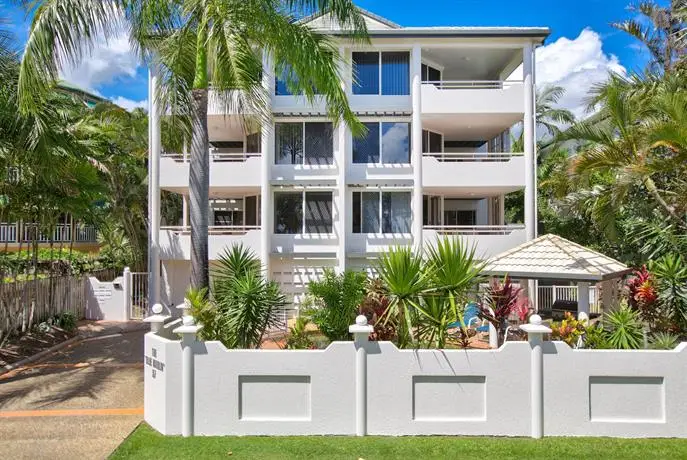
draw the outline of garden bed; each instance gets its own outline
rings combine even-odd
[[[0,367],[15,363],[48,349],[75,336],[78,331],[69,332],[52,325],[49,329],[41,330],[37,328],[20,336],[15,336],[9,339],[7,343],[0,349]]]

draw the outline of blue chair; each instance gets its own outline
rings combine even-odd
[[[487,323],[485,326],[481,321],[479,315],[479,308],[477,304],[473,302],[471,302],[466,305],[463,318],[463,321],[466,327],[468,328],[472,327],[475,323],[479,324],[476,329],[477,331],[482,332],[488,332],[489,328]],[[461,323],[457,321],[452,323],[447,326],[450,328],[461,328]]]

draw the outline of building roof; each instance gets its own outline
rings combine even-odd
[[[57,89],[69,94],[76,96],[83,100],[89,107],[93,106],[98,103],[105,102],[109,102],[108,100],[98,95],[94,94],[68,82],[64,81],[60,81],[57,85]]]
[[[365,18],[368,25],[368,36],[375,38],[391,37],[426,38],[442,37],[455,38],[510,37],[517,38],[536,38],[541,44],[550,34],[550,29],[546,27],[478,27],[468,26],[410,27],[404,27],[396,23],[362,8],[358,8],[360,12]],[[325,28],[327,34],[338,35],[343,35],[349,32],[341,30],[326,17],[329,13],[322,12],[302,18],[299,23],[312,23],[315,28]]]
[[[508,275],[514,278],[535,279],[566,279],[580,281],[601,281],[619,277],[632,271],[629,267],[614,259],[556,235],[547,234],[518,246],[491,258],[487,262],[483,271],[486,275],[501,276]]]

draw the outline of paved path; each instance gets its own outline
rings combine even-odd
[[[143,418],[143,369],[141,360],[143,348],[143,331],[121,332],[120,328],[110,326],[99,331],[100,335],[82,341],[18,370],[0,376],[0,457],[10,459],[105,459]]]

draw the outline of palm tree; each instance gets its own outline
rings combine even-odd
[[[663,6],[654,1],[645,1],[635,5],[630,5],[629,10],[634,13],[642,16],[644,20],[636,19],[627,20],[621,23],[612,23],[612,27],[627,33],[637,39],[647,48],[651,55],[651,60],[648,65],[650,72],[659,70],[666,74],[670,73],[674,68],[676,63],[684,59],[687,48],[685,40],[685,24],[687,20],[687,3],[683,0],[671,0],[669,6]]]
[[[573,113],[566,109],[555,106],[566,91],[561,86],[547,85],[537,90],[535,98],[536,102],[535,107],[537,130],[543,129],[547,135],[547,139],[538,139],[537,146],[539,151],[544,151],[552,145],[556,136],[560,133],[560,125],[570,125],[575,122],[575,117]],[[524,150],[524,133],[522,130],[520,135],[513,143],[513,151],[519,152]]]
[[[350,108],[344,91],[340,85],[339,56],[333,40],[316,32],[295,19],[307,12],[330,12],[334,20],[356,40],[366,36],[365,22],[351,0],[120,0],[106,1],[74,0],[38,0],[30,3],[34,16],[23,56],[19,82],[20,106],[23,111],[38,110],[48,87],[54,83],[61,63],[78,61],[99,36],[112,37],[125,28],[150,65],[160,69],[162,84],[159,99],[163,101],[164,113],[170,112],[191,139],[191,159],[189,181],[191,227],[191,244],[192,286],[201,289],[208,286],[208,250],[207,243],[209,172],[207,114],[209,86],[215,90],[219,101],[236,113],[257,113],[263,122],[269,120],[266,102],[268,97],[261,83],[262,53],[270,58],[278,75],[283,75],[292,93],[302,93],[308,101],[314,101],[318,93],[326,99],[329,115],[333,120],[345,122],[356,135],[365,130]]]
[[[597,89],[596,97],[600,103],[599,117],[583,121],[573,126],[560,136],[559,140],[578,140],[586,143],[573,161],[573,172],[583,186],[572,198],[590,206],[594,217],[599,221],[601,227],[613,233],[616,217],[623,206],[631,204],[645,192],[653,202],[654,209],[680,231],[687,231],[687,223],[684,217],[687,210],[687,204],[681,193],[686,191],[684,177],[687,160],[687,97],[684,90],[675,91],[673,77],[668,77],[661,84],[651,80],[646,83],[651,87],[649,92],[634,86],[638,83],[628,81],[618,76],[611,76],[607,83]],[[592,175],[596,175],[596,184],[592,190],[584,187]]]

